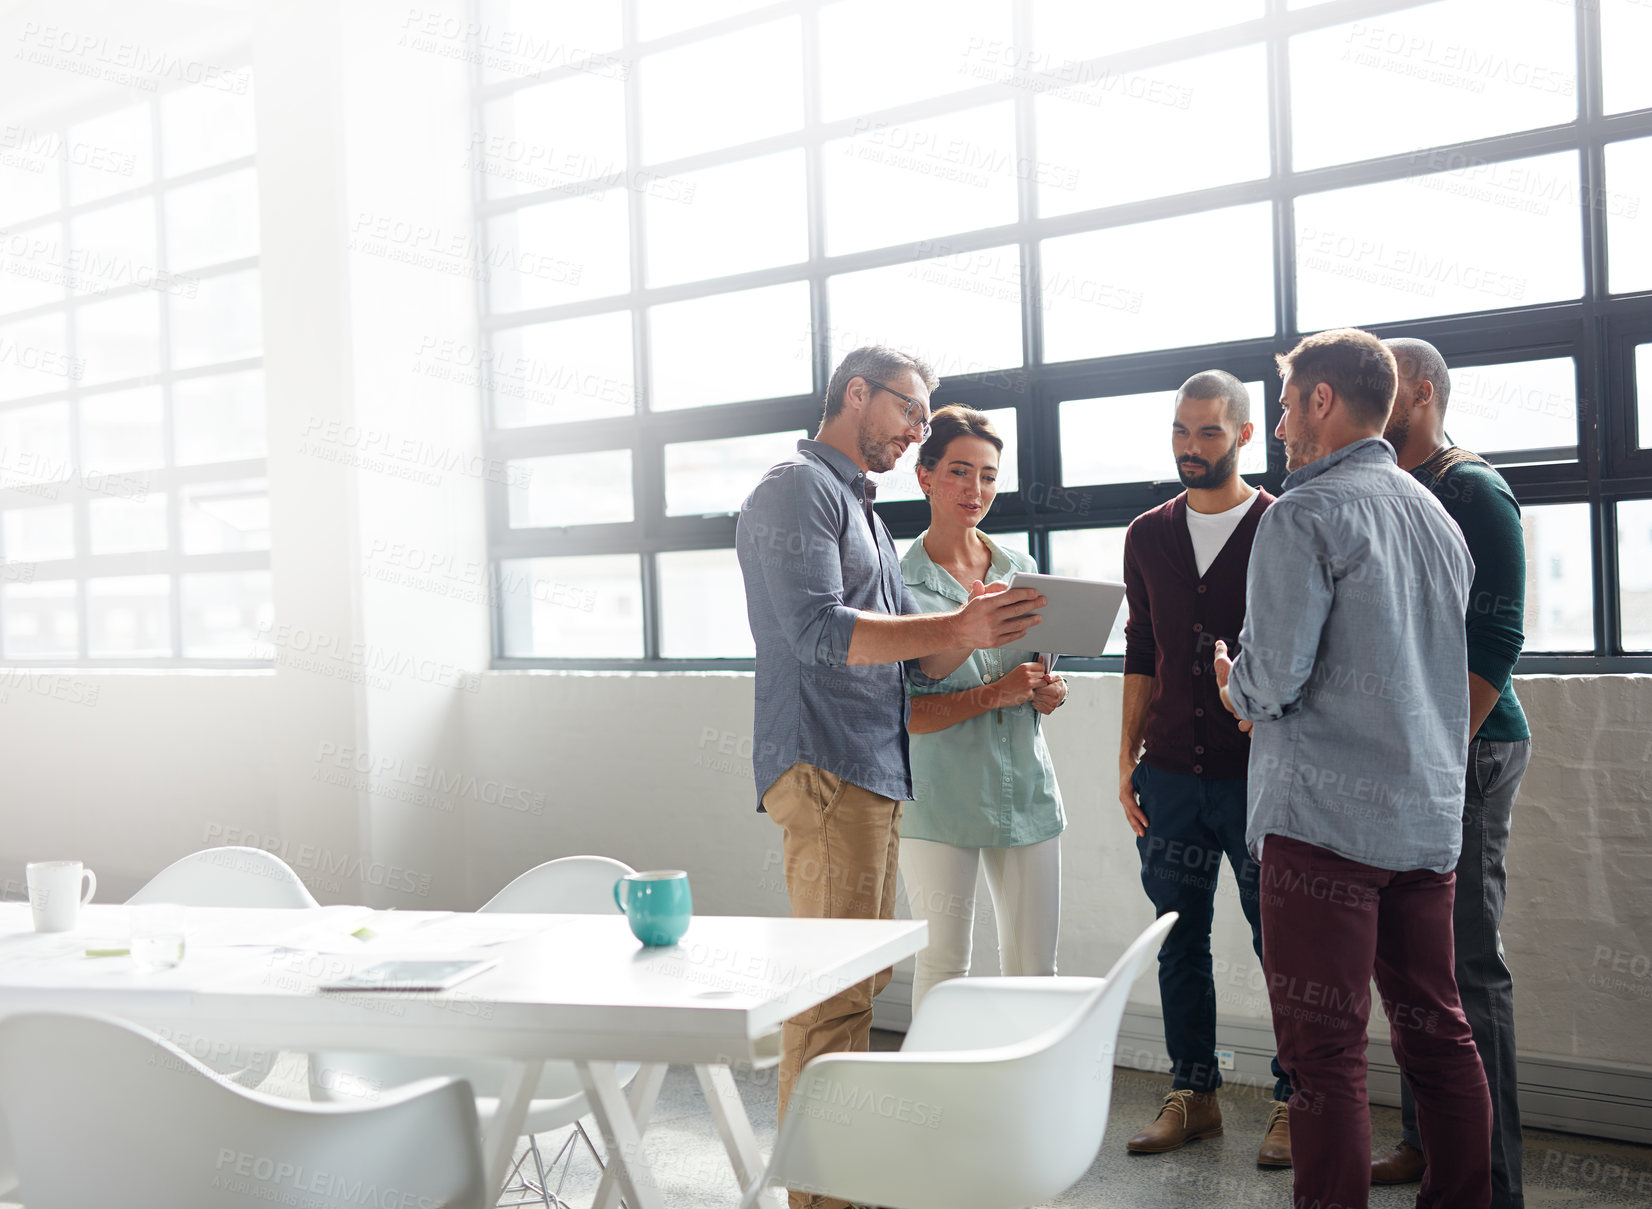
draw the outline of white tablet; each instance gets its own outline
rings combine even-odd
[[[1103,652],[1125,595],[1124,584],[1015,571],[1005,581],[1009,588],[1034,588],[1047,598],[1048,604],[1040,611],[1043,621],[1009,646],[1080,657],[1100,656]]]

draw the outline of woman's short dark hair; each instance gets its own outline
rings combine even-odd
[[[988,441],[1001,454],[1005,446],[985,413],[960,405],[954,404],[945,406],[933,412],[930,419],[931,431],[919,451],[919,464],[932,471],[938,466],[948,447],[954,439],[963,436],[973,436]]]

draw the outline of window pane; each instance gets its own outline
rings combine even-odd
[[[201,279],[194,296],[176,295],[171,299],[171,324],[174,368],[187,368],[259,356],[262,346],[260,272],[255,269]]]
[[[639,37],[645,40],[654,39],[748,12],[771,4],[773,0],[636,0]]]
[[[264,550],[270,549],[270,505],[267,479],[190,484],[180,488],[180,535],[183,554],[201,554]]]
[[[661,411],[756,399],[777,398],[809,393],[812,387],[812,331],[808,282],[795,282],[755,290],[710,296],[654,307],[649,313],[652,366],[650,410]]]
[[[1019,250],[1013,245],[847,274],[832,278],[828,284],[832,324],[828,337],[833,367],[848,351],[863,345],[884,344],[926,360],[941,378],[1022,365]]]
[[[640,658],[643,654],[640,556],[633,554],[505,560],[500,563],[500,590],[503,652],[506,657],[593,658]]]
[[[1608,114],[1652,106],[1652,77],[1646,70],[1646,48],[1652,45],[1652,8],[1642,0],[1597,0],[1600,12],[1604,112]]]
[[[516,528],[580,525],[629,522],[633,519],[632,458],[631,450],[610,450],[577,454],[514,460],[508,464],[509,527]]]
[[[801,129],[803,121],[801,21],[795,16],[692,42],[641,58],[637,65],[643,163],[660,163]]]
[[[616,54],[623,41],[619,0],[582,0],[578,3],[547,4],[544,0],[486,0],[480,5],[483,81],[490,82],[524,77],[570,67],[607,78],[624,79],[625,67]],[[416,47],[447,58],[465,58],[471,53],[466,22],[454,20],[446,9],[419,10],[427,19],[414,27]]]
[[[268,449],[262,370],[250,370],[237,373],[179,380],[173,387],[175,460],[180,466],[263,457]]]
[[[1638,443],[1640,448],[1652,448],[1652,344],[1642,344],[1637,347],[1635,353],[1635,376],[1637,396],[1637,415]]]
[[[1014,44],[1010,4],[1005,0],[951,0],[940,19],[931,0],[849,0],[821,7],[819,18],[820,83],[824,120],[830,121],[1002,80],[1011,74],[983,53],[982,47],[1012,48]]]
[[[1018,472],[1017,410],[1012,407],[983,410],[1004,444],[999,460],[999,473],[996,485],[998,496],[1019,490]],[[870,475],[878,486],[877,500],[881,503],[923,499],[923,494],[915,472],[921,446],[913,444],[890,471]]]
[[[1652,137],[1626,142],[1608,144],[1605,148],[1606,197],[1609,289],[1613,294],[1652,289]]]
[[[180,577],[183,653],[185,658],[251,658],[256,656],[256,636],[270,630],[273,619],[270,571],[185,574]]]
[[[736,512],[768,468],[795,454],[798,440],[810,434],[800,430],[729,438],[669,444],[664,449],[666,515],[671,516],[711,515]]]
[[[140,497],[97,498],[88,502],[88,516],[90,553],[94,555],[118,554],[165,550],[168,544],[167,525],[167,495],[159,492],[146,492]]]
[[[10,659],[78,658],[78,621],[74,581],[49,581],[33,583],[8,583],[4,585],[3,603],[4,623],[4,657]]]
[[[61,313],[38,316],[0,326],[0,401],[62,391],[84,376],[86,367],[83,357],[71,358],[68,351],[66,318]]]
[[[1013,550],[1031,556],[1029,533],[1023,531],[1010,533],[992,533],[988,535],[996,544],[1007,550]]]
[[[1159,482],[1180,481],[1171,444],[1176,392],[1172,390],[1060,402],[1062,484],[1072,486],[1148,481]],[[1269,432],[1264,413],[1263,383],[1246,383],[1254,429],[1251,441],[1241,450],[1238,469],[1242,475],[1266,474],[1266,443]]]
[[[182,272],[259,254],[259,216],[256,172],[252,168],[170,190],[164,196],[167,232],[168,268],[174,272]]]
[[[658,555],[661,655],[666,658],[752,658],[756,654],[746,614],[743,577],[733,549],[666,552]]]
[[[1260,18],[1265,14],[1265,0],[1181,0],[1174,4],[1109,4],[1102,19],[1094,0],[1032,0],[1034,53],[1012,58],[1017,68],[1040,73],[1055,83],[1097,81],[1105,74],[1094,70],[1087,74],[1076,67],[1077,62]],[[1014,47],[1004,46],[977,49],[977,55],[1002,63]]]
[[[834,255],[1016,222],[1018,165],[1013,103],[1005,102],[907,123],[857,122],[855,135],[826,143],[824,150],[827,253]]]
[[[1618,553],[1620,585],[1620,612],[1623,648],[1627,651],[1652,651],[1652,500],[1623,501],[1617,505]]]
[[[649,285],[661,286],[716,277],[805,260],[808,254],[803,154],[799,149],[703,170],[674,179],[672,189],[649,190],[645,199]]]
[[[1446,0],[1299,35],[1290,44],[1294,166],[1299,170],[1446,145],[1492,135],[1568,122],[1576,117],[1575,14],[1571,5],[1543,0]]]
[[[147,102],[107,113],[69,127],[65,141],[79,152],[69,160],[69,202],[81,204],[150,183],[154,178],[154,164],[151,109]],[[130,169],[125,171],[111,170],[112,165]]]
[[[484,107],[484,133],[475,136],[468,164],[481,175],[488,196],[494,197],[561,187],[625,172],[624,81],[609,76],[584,73],[542,85],[520,89]]]
[[[1531,653],[1585,651],[1594,650],[1592,539],[1589,506],[1584,503],[1524,507],[1522,512],[1527,564],[1527,587],[1524,617],[1525,651]]]
[[[500,331],[492,335],[494,353],[483,368],[492,401],[493,425],[505,428],[631,415],[635,409],[630,312],[618,312]]]
[[[1298,325],[1302,331],[1551,302],[1580,297],[1583,285],[1577,200],[1578,160],[1575,151],[1303,196],[1295,204],[1297,228]]]
[[[1062,530],[1049,533],[1051,574],[1108,581],[1118,583],[1123,581],[1123,556],[1126,527],[1102,529]],[[1124,651],[1124,627],[1128,617],[1128,605],[1122,605],[1104,650],[1105,655],[1122,655]]]
[[[1447,434],[1453,442],[1483,455],[1522,450],[1558,450],[1553,455],[1530,458],[1499,458],[1500,462],[1571,460],[1577,457],[1578,436],[1575,363],[1570,357],[1451,370],[1451,392],[1444,418]]]
[[[1090,72],[1081,83],[1044,92],[1036,101],[1038,162],[1030,168],[1039,187],[1039,214],[1050,216],[1267,177],[1270,167],[1266,51],[1258,44],[1136,73]]]
[[[56,210],[61,206],[61,197],[58,152],[60,145],[58,132],[22,125],[0,126],[0,193],[0,226],[6,226]]]
[[[172,654],[169,629],[170,581],[165,574],[94,579],[87,582],[88,655],[93,658],[165,657]]]
[[[255,153],[254,107],[250,68],[242,67],[222,76],[222,87],[193,86],[171,91],[160,97],[164,172],[170,178]]]
[[[70,504],[48,506],[13,508],[3,512],[3,522],[4,556],[8,561],[25,562],[43,562],[73,558],[75,553],[73,512]]]
[[[626,189],[614,189],[533,206],[489,220],[486,259],[490,309],[499,312],[533,308],[626,292],[630,284],[629,226]]]
[[[1054,238],[1043,242],[1042,304],[1045,318],[1045,361],[1052,362],[1266,336],[1274,331],[1271,215],[1268,205],[1257,204]],[[1208,279],[1214,265],[1221,265],[1222,289],[1193,285]]]
[[[66,270],[61,223],[55,221],[23,230],[0,230],[0,315],[31,309],[63,301],[66,296],[66,279],[71,276]],[[0,144],[3,144],[4,127],[0,125]],[[4,190],[4,179],[0,176],[0,190]],[[0,165],[5,156],[0,152]]]
[[[160,297],[151,290],[84,304],[74,310],[77,350],[85,366],[83,380],[88,384],[121,380],[154,374],[160,370]]]
[[[67,481],[72,475],[69,409],[66,401],[0,410],[0,486],[14,487],[20,484]]]
[[[76,296],[102,293],[136,284],[151,285],[155,282],[158,263],[154,201],[150,198],[139,198],[78,215],[70,221],[71,291]]]
[[[165,463],[162,392],[158,385],[85,396],[79,403],[81,434],[80,459],[84,470],[117,473],[163,467]]]

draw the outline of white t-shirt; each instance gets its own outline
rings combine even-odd
[[[1185,508],[1188,528],[1194,551],[1198,575],[1203,577],[1253,504],[1257,493],[1253,491],[1245,501],[1231,509],[1217,514],[1202,514],[1189,507]]]

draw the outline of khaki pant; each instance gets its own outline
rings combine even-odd
[[[792,765],[764,794],[762,802],[771,819],[784,829],[784,868],[793,918],[892,919],[896,897],[899,826],[903,803],[866,790],[816,766],[800,762]],[[809,1059],[825,1052],[865,1052],[869,1047],[873,997],[887,985],[893,970],[887,969],[787,1021],[783,1031],[783,1054],[777,1081],[782,1120],[797,1078]],[[840,1209],[848,1202],[792,1191],[790,1209]]]

